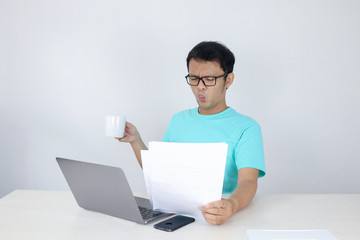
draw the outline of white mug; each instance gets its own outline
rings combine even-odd
[[[125,125],[126,121],[124,116],[107,115],[105,121],[105,135],[109,137],[123,138],[125,130]]]

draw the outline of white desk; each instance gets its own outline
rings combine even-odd
[[[154,223],[147,225],[142,225],[83,209],[78,206],[70,192],[62,191],[40,191],[18,190],[0,199],[0,240],[23,239],[34,239],[38,240],[45,239],[67,239],[71,240],[78,239],[114,239],[118,240],[127,239],[179,239],[183,240],[196,239],[221,239],[225,240],[234,239],[247,239],[246,229],[296,229],[328,229],[340,240],[360,240],[360,194],[344,195],[297,195],[293,194],[277,195],[258,195],[248,207],[235,215],[225,224],[218,226],[211,225],[199,220],[172,233],[160,231],[153,228]]]

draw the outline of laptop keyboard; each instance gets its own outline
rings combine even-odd
[[[146,220],[152,218],[161,214],[163,213],[161,212],[150,209],[142,207],[139,206],[139,209],[144,220]]]

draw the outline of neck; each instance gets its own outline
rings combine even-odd
[[[224,106],[220,106],[216,108],[214,108],[208,109],[199,107],[198,109],[198,113],[202,115],[213,115],[224,111],[229,108],[228,107],[226,104]]]

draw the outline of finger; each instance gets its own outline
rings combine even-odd
[[[133,126],[133,124],[127,121],[126,121],[125,125],[128,126]]]
[[[131,123],[129,122],[128,122],[126,122],[125,125],[126,129],[130,129],[131,128],[135,126]]]
[[[204,214],[204,217],[206,221],[212,224],[218,225],[224,223],[226,220],[226,218],[221,216],[217,216],[209,214]]]
[[[224,221],[216,220],[208,220],[206,219],[207,222],[214,225],[219,225],[223,223],[224,223]]]
[[[225,210],[226,210],[225,208],[217,207],[200,207],[199,210],[200,210],[204,213],[206,213],[214,215],[222,215]]]
[[[201,208],[206,209],[219,209],[219,208],[223,209],[227,207],[225,203],[220,201],[216,201],[218,202],[213,202],[206,205]]]
[[[225,206],[225,201],[221,200],[213,202],[212,202],[208,204],[205,206],[203,207],[208,208],[224,208]]]
[[[115,138],[119,141],[122,142],[126,142],[127,141],[127,137],[122,137],[124,138]]]
[[[224,215],[224,209],[220,208],[207,208],[203,210],[203,213],[214,215]]]

